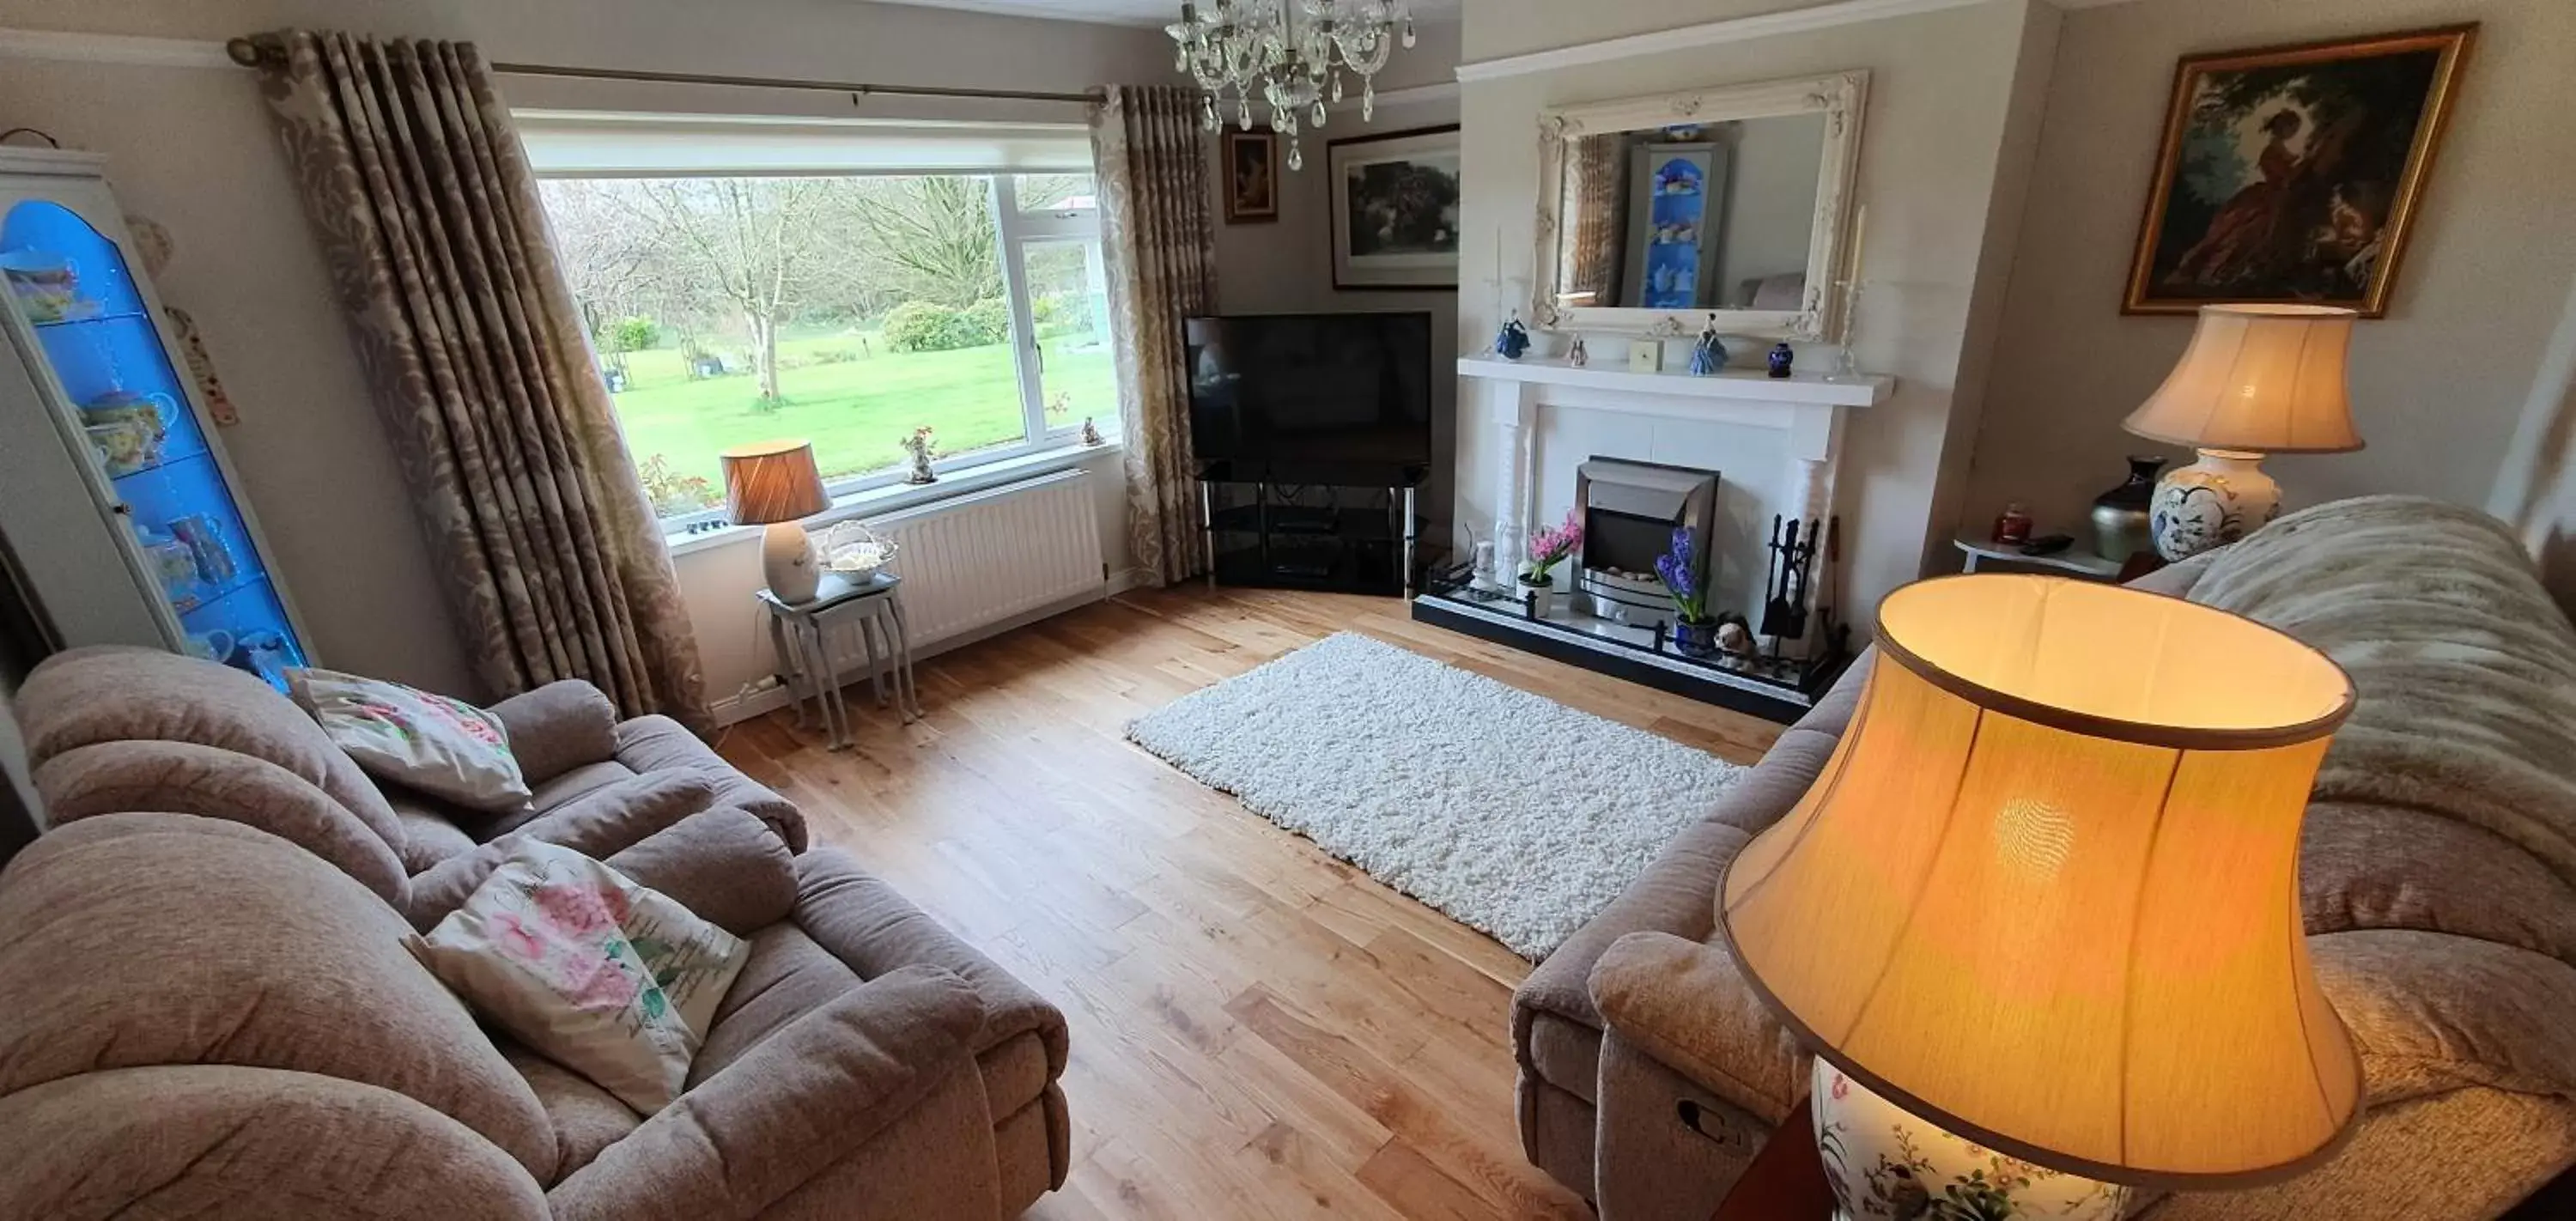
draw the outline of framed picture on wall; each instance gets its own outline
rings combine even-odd
[[[1330,141],[1328,155],[1333,276],[1336,289],[1394,289],[1455,288],[1458,281],[1460,181],[1459,127],[1450,125]]]
[[[2459,73],[2478,27],[2473,24],[2355,39],[2185,57],[2178,65],[2157,163],[2124,300],[2124,313],[2188,313],[2204,304],[2287,302],[2345,306],[2381,318],[2439,143]]]
[[[1274,132],[1230,129],[1223,134],[1222,151],[1226,173],[1224,217],[1228,224],[1277,222],[1279,215],[1279,194],[1277,136]]]

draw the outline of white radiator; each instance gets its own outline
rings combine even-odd
[[[871,529],[897,543],[900,550],[888,570],[899,575],[911,646],[917,658],[942,642],[971,637],[1106,595],[1106,580],[1092,490],[1078,467],[864,520]],[[866,656],[855,626],[835,631],[828,643],[834,668],[845,676],[864,673]]]

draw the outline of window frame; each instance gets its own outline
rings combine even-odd
[[[537,178],[651,180],[656,178],[793,177],[830,178],[893,177],[982,177],[986,183],[1012,329],[1011,344],[1022,413],[1023,435],[1019,440],[932,459],[932,470],[942,475],[1075,446],[1080,421],[1050,427],[1046,419],[1041,341],[1036,329],[1027,273],[1027,248],[1030,243],[1082,242],[1093,276],[1101,274],[1104,257],[1095,168],[1091,173],[1096,188],[1092,206],[1023,212],[1017,204],[1017,177],[1073,171],[1017,170],[780,174],[776,172],[729,174],[715,169],[688,174],[537,173]],[[825,481],[825,491],[834,502],[906,481],[910,472],[900,463],[884,469]],[[656,519],[668,535],[700,534],[730,526],[719,506]],[[1114,441],[1120,431],[1114,418],[1100,431]],[[621,439],[625,432],[623,416],[618,417]],[[591,353],[595,373],[599,358]]]

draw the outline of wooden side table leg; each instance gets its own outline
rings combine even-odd
[[[808,647],[818,692],[818,702],[821,706],[830,738],[828,749],[834,751],[849,750],[853,744],[849,726],[848,714],[838,679],[830,663],[827,644],[820,623],[809,619],[806,623]]]
[[[888,595],[888,606],[892,627],[892,650],[897,668],[897,698],[907,720],[919,719],[925,715],[919,703],[917,682],[909,641],[908,622],[900,593],[896,592]]]
[[[808,727],[802,678],[804,668],[802,659],[801,634],[797,635],[798,647],[791,650],[788,641],[790,632],[785,617],[774,611],[770,611],[768,626],[780,680],[790,697],[796,716],[796,726],[800,729]]]

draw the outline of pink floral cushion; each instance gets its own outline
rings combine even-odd
[[[670,899],[569,848],[525,841],[466,902],[425,936],[408,939],[413,953],[472,1008],[532,1049],[590,1080],[648,1116],[677,1098],[719,1002],[748,957],[750,946]]]
[[[505,728],[496,716],[471,704],[400,684],[308,667],[288,672],[290,691],[295,701],[314,717],[332,741],[372,777],[397,783],[478,811],[513,811],[527,805],[532,793],[508,745]]]

